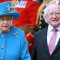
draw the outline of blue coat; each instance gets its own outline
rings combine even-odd
[[[21,30],[20,29],[11,27],[10,31],[8,33],[4,34],[0,34],[0,60],[31,60],[30,57],[29,50],[28,52],[28,47],[25,37],[24,32]]]

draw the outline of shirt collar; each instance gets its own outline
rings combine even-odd
[[[51,32],[53,28],[49,23],[48,28],[48,32]],[[60,32],[60,26],[55,29],[58,29]]]

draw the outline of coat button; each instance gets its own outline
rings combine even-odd
[[[3,60],[3,57],[0,57],[0,60]]]
[[[5,38],[4,34],[3,36],[2,34],[2,38]]]
[[[4,49],[4,46],[0,46],[1,49]]]

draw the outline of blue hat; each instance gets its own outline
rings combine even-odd
[[[7,16],[5,15],[10,16],[12,16],[14,20],[15,19],[19,17],[19,13],[15,10],[14,11],[14,7],[13,7],[11,2],[2,2],[4,3],[0,3],[0,16]]]

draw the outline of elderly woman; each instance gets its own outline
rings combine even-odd
[[[23,31],[17,28],[13,27],[11,22],[13,21],[11,20],[14,20],[19,17],[19,13],[14,10],[12,5],[11,2],[3,2],[5,3],[0,3],[0,60],[31,60],[30,57],[29,51],[28,50],[28,46],[26,41],[25,36]]]

